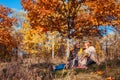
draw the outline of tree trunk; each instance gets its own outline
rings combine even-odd
[[[66,55],[67,59],[69,57],[70,49],[70,40],[71,39],[67,38],[67,46]]]
[[[52,37],[52,59],[54,59],[54,51],[55,53],[54,48],[55,43],[54,40],[54,34]]]

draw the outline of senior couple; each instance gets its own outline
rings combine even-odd
[[[93,46],[92,45],[90,41],[84,41],[83,45],[84,46],[80,48],[80,44],[78,43],[76,43],[74,47],[71,48],[70,54],[68,60],[69,64],[68,62],[68,67],[70,68],[77,67],[86,68],[90,65],[94,63],[95,63],[99,65],[100,64],[96,53],[95,47]]]

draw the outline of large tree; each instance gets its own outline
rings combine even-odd
[[[84,8],[85,7],[82,3],[85,1],[83,0],[67,0],[69,1],[61,0],[35,0],[37,1],[33,0],[21,0],[22,2],[23,8],[28,11],[28,16],[30,19],[30,23],[33,28],[41,27],[45,28],[50,31],[56,30],[57,31],[61,33],[61,35],[66,36],[64,37],[68,36],[70,38],[72,36],[80,36],[84,33],[85,34],[87,30],[87,33],[92,33],[91,29],[92,30],[96,30],[95,28],[91,27],[90,26],[92,26],[93,22],[91,21],[92,17],[87,14]],[[89,25],[89,28],[88,27]]]

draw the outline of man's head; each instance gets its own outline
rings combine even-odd
[[[78,43],[76,43],[75,46],[75,48],[80,48],[80,44]]]

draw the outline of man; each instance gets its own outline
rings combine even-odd
[[[69,68],[72,68],[78,66],[78,52],[80,48],[80,47],[79,43],[76,43],[74,47],[71,48],[69,57],[68,62],[69,60]]]

